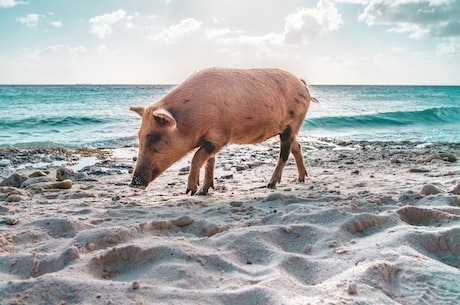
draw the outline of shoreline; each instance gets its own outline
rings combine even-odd
[[[277,190],[265,189],[278,155],[278,140],[274,139],[259,145],[227,145],[216,159],[215,188],[208,196],[186,196],[187,158],[169,169],[144,191],[127,187],[137,150],[133,147],[95,150],[87,154],[54,150],[0,149],[0,182],[11,175],[47,171],[48,183],[56,183],[55,174],[62,165],[69,167],[89,161],[73,173],[82,175],[68,176],[72,187],[65,189],[49,189],[42,187],[0,187],[0,276],[0,302],[22,304],[34,300],[38,303],[93,304],[147,303],[166,304],[242,304],[353,303],[370,304],[419,303],[454,304],[460,301],[460,284],[457,280],[460,264],[460,143],[371,142],[299,137],[310,178],[304,184],[292,182],[297,176],[294,160],[290,157]],[[23,166],[31,163],[38,166]]]

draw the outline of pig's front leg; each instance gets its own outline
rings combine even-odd
[[[208,193],[209,188],[215,189],[214,188],[214,175],[215,157],[211,157],[206,161],[205,168],[204,182],[202,187],[198,193],[198,195],[207,195]]]
[[[190,192],[192,196],[197,193],[199,182],[199,178],[200,170],[204,163],[208,160],[205,173],[205,179],[203,187],[199,194],[203,195],[207,194],[208,189],[213,186],[213,176],[214,166],[215,160],[213,156],[218,152],[218,150],[215,145],[208,141],[204,141],[201,147],[197,151],[192,159],[188,180],[186,194]]]

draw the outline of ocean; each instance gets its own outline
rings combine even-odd
[[[116,147],[136,145],[140,118],[128,108],[133,105],[147,106],[158,100],[175,87],[172,85],[0,85],[0,147],[49,146],[60,146],[72,149],[80,147]],[[300,133],[301,136],[325,137],[346,140],[430,142],[460,142],[460,86],[367,86],[313,85],[309,87],[312,95],[319,100],[319,104],[312,103]]]

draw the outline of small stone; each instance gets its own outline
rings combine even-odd
[[[350,281],[348,285],[348,286],[347,290],[348,294],[352,295],[356,295],[358,291],[357,290],[357,285],[354,281]]]
[[[22,200],[23,199],[21,195],[17,194],[11,194],[7,196],[5,201],[9,203],[16,202],[18,202]]]
[[[243,202],[239,201],[232,201],[228,204],[232,207],[241,207],[243,204]]]
[[[114,195],[116,196],[112,196],[112,201],[116,202],[114,201],[118,201],[122,198],[118,195]]]
[[[36,171],[34,172],[27,177],[32,178],[47,176],[49,173],[49,171]]]
[[[219,232],[219,228],[216,224],[212,223],[207,223],[202,229],[205,234],[209,237],[213,236],[214,235]]]
[[[222,174],[221,179],[232,179],[233,178],[233,174],[228,174],[227,175],[223,175]]]
[[[52,177],[47,176],[43,176],[41,177],[37,177],[28,179],[21,184],[21,188],[25,188],[29,186],[30,185],[42,183],[53,182],[55,182],[55,179]]]
[[[409,170],[409,172],[414,173],[425,173],[430,172],[430,170],[425,168],[413,168]]]
[[[360,171],[359,170],[355,170],[350,173],[353,175],[359,175]]]
[[[458,183],[457,186],[450,190],[449,189],[449,193],[455,194],[456,195],[460,195],[460,183]]]
[[[236,167],[236,171],[243,171],[249,169],[249,166],[247,165],[237,165]]]
[[[457,158],[452,154],[447,153],[444,153],[440,154],[440,155],[444,161],[452,162],[453,163],[457,161]]]
[[[421,188],[420,193],[421,194],[425,196],[438,194],[443,192],[440,189],[435,186],[431,184],[426,184],[428,185],[425,185]]]
[[[8,217],[6,218],[0,219],[0,224],[13,225],[15,225],[20,221],[16,218]]]
[[[184,227],[193,223],[194,221],[194,219],[188,216],[184,216],[174,220],[170,221],[175,225],[179,227]]]
[[[72,187],[72,181],[70,180],[63,180],[65,181],[52,182],[48,182],[36,183],[28,185],[27,185],[26,189],[71,189]]]
[[[138,281],[134,281],[131,286],[132,289],[135,290],[139,289],[140,287],[140,283]]]
[[[19,188],[23,182],[27,180],[29,178],[26,176],[15,173],[10,176],[2,181],[0,184],[0,186],[10,186]]]

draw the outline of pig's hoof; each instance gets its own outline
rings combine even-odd
[[[197,191],[195,190],[189,189],[189,187],[186,191],[186,193],[187,195],[190,191],[191,196],[195,195]]]
[[[272,189],[276,189],[276,183],[270,182],[267,186],[267,188]]]
[[[197,195],[204,196],[208,195],[208,190],[201,189],[197,194]]]
[[[146,188],[146,187],[142,185],[138,185],[134,184],[130,183],[132,184],[129,184],[129,187],[138,189],[145,190]]]

